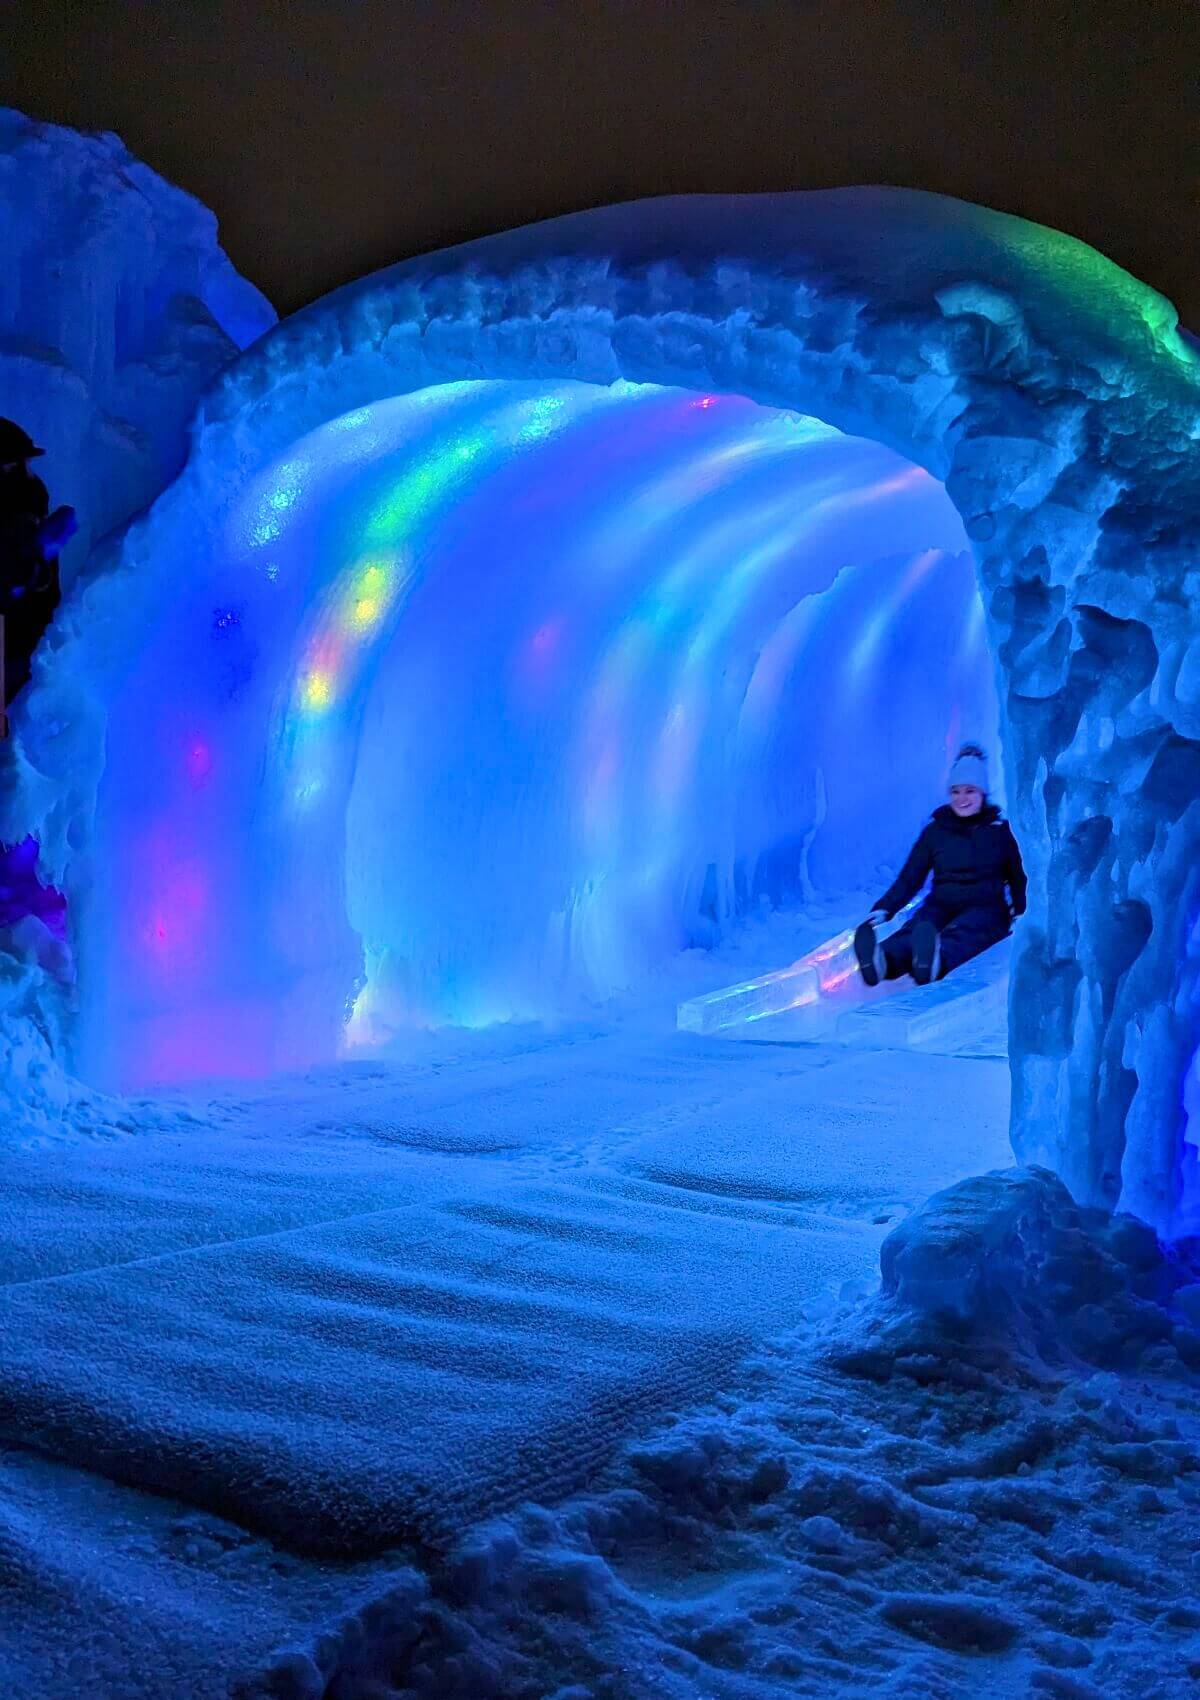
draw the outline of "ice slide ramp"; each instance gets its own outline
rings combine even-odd
[[[934,986],[917,987],[907,980],[868,990],[857,976],[849,931],[822,945],[790,966],[681,1004],[677,1013],[678,1030],[731,1039],[807,1040],[858,1046],[867,1049],[895,1049],[999,1057],[1007,1055],[1007,1012],[1011,940],[1006,940]],[[902,923],[898,916],[889,931]]]
[[[793,965],[679,1004],[677,1012],[678,1030],[736,1037],[739,1029],[768,1018],[812,1008],[853,986],[858,973],[853,948],[854,930],[849,928],[800,957]],[[899,929],[917,908],[915,900],[877,930],[882,939]]]
[[[906,980],[897,989],[881,987],[882,996],[868,996],[838,1015],[836,1033],[838,1042],[874,1049],[905,1049],[996,1056],[1007,1055],[1007,1015],[1011,940],[1006,940],[942,981],[927,987],[916,987]]]

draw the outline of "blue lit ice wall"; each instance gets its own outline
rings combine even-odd
[[[171,615],[132,663],[111,716],[86,937],[106,973],[89,977],[83,1028],[91,1072],[131,1080],[262,1069],[333,1053],[345,1034],[372,1040],[402,1024],[550,1015],[626,986],[667,954],[715,935],[749,904],[869,885],[903,850],[942,789],[950,744],[969,731],[995,742],[996,704],[971,563],[958,518],[938,482],[884,448],[740,399],[644,386],[483,382],[443,386],[347,415],[307,437],[232,502],[217,553],[182,536]]]

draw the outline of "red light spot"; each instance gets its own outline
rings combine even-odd
[[[717,397],[710,394],[697,398],[693,404],[696,408],[707,409],[715,405]]]

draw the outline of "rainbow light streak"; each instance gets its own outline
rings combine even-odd
[[[605,660],[601,661],[589,711],[581,766],[587,777],[582,793],[581,824],[592,857],[589,877],[596,879],[612,864],[621,836],[619,793],[613,782],[623,742],[619,728],[639,691],[640,680],[677,625],[697,615],[695,587],[703,575],[736,561],[750,518],[744,505],[731,515],[715,538],[711,527],[702,533],[695,548],[649,585],[627,617]],[[788,414],[767,416],[738,398],[725,398],[721,411],[737,434],[692,456],[679,470],[668,472],[624,504],[611,523],[612,540],[603,539],[600,552],[613,561],[630,558],[628,530],[645,546],[654,530],[679,533],[681,512],[694,515],[700,503],[730,499],[746,475],[813,446],[826,446],[836,434],[815,421]],[[667,800],[659,811],[661,827],[669,813],[669,797],[678,795],[699,733],[687,727],[687,709],[677,698],[669,713],[658,768],[657,792]],[[771,519],[795,510],[795,496],[780,498],[776,488],[765,498]],[[689,398],[664,425],[678,425],[680,413],[696,413],[696,398]],[[650,869],[663,860],[642,864],[639,884],[651,883]],[[736,588],[729,598],[731,608],[739,601]]]
[[[303,701],[306,708],[311,710],[322,711],[331,705],[334,695],[334,677],[328,668],[316,667],[306,675],[303,688]]]
[[[360,634],[365,632],[381,618],[394,591],[397,574],[392,566],[374,562],[363,567],[351,585],[343,615],[344,624],[349,631]]]
[[[340,761],[336,748],[347,728],[335,725],[337,708],[356,715],[376,657],[392,633],[407,593],[417,581],[424,536],[455,503],[463,501],[490,471],[505,466],[514,453],[542,449],[553,434],[599,408],[629,403],[629,387],[577,393],[570,408],[565,395],[552,391],[518,401],[491,402],[492,386],[455,385],[432,412],[435,419],[448,414],[443,429],[405,464],[384,497],[369,510],[359,536],[360,556],[339,570],[322,598],[305,647],[306,658],[292,691],[291,725],[283,742],[288,767],[295,770],[289,793],[292,805],[306,810],[327,788],[329,769]],[[453,414],[461,409],[469,417],[456,427]]]
[[[729,528],[723,527],[714,538],[716,552],[732,550],[740,534],[743,552],[724,568],[711,596],[701,604],[703,612],[671,686],[679,694],[660,733],[653,771],[657,793],[652,810],[655,834],[675,831],[674,822],[704,740],[706,723],[713,720],[715,691],[705,671],[706,664],[730,648],[730,633],[736,622],[752,614],[760,584],[791,559],[823,508],[838,497],[832,482],[827,481],[798,509],[795,493],[773,498],[749,514],[741,513]],[[748,547],[747,539],[765,531],[764,540]]]

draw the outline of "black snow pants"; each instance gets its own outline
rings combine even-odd
[[[1012,929],[1009,911],[993,905],[975,905],[960,909],[950,909],[930,897],[901,929],[881,942],[886,964],[885,979],[892,980],[912,972],[912,934],[917,922],[930,921],[939,933],[941,952],[938,978],[942,978],[1008,935]]]

